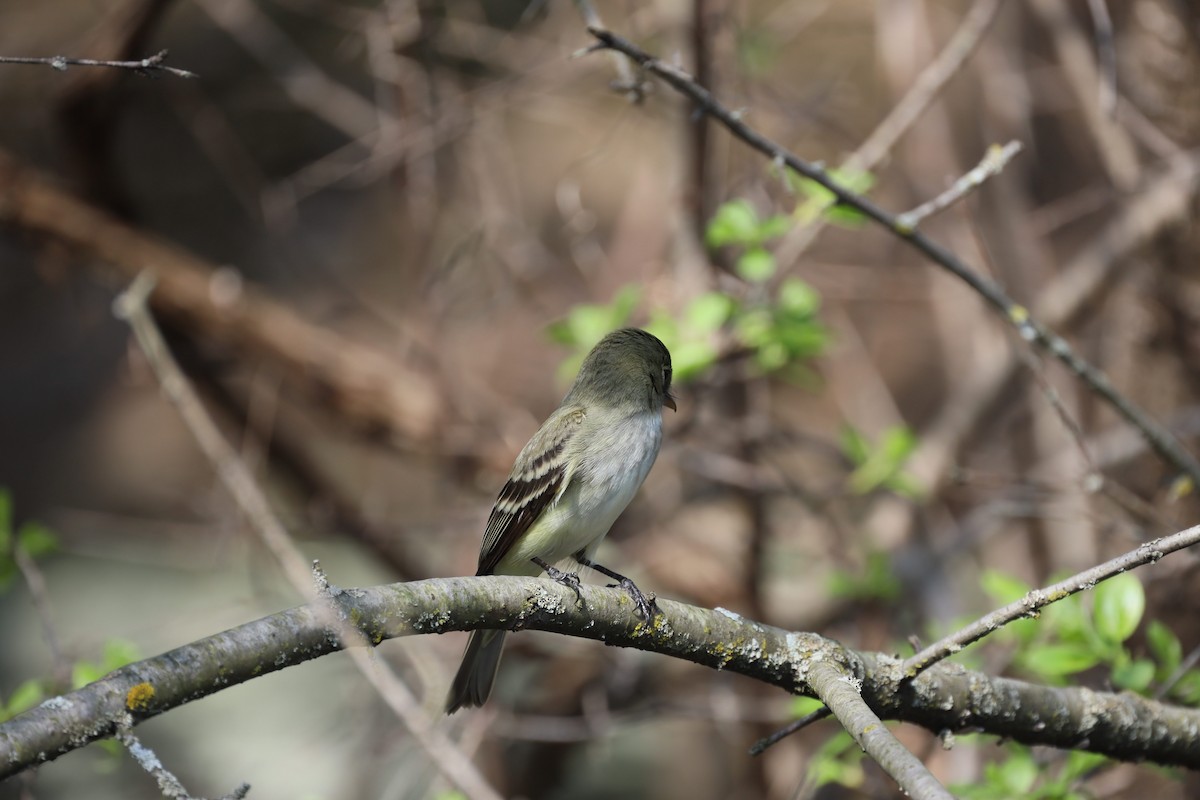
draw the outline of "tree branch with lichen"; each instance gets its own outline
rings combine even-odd
[[[812,663],[831,662],[862,682],[861,696],[878,717],[915,723],[935,732],[969,729],[1009,738],[1019,742],[1086,750],[1125,760],[1145,760],[1164,765],[1200,768],[1200,710],[1171,706],[1131,694],[1039,686],[1021,681],[991,677],[948,663],[936,665],[911,682],[904,682],[900,659],[880,654],[860,654],[816,634],[790,632],[748,620],[732,613],[659,600],[663,614],[649,624],[634,615],[628,596],[618,589],[581,585],[581,606],[572,590],[545,579],[491,576],[437,579],[331,592],[340,612],[374,644],[404,636],[486,628],[526,629],[556,632],[685,659],[711,668],[732,671],[796,694],[814,694],[807,680]],[[343,649],[338,637],[313,605],[304,605],[254,621],[122,668],[74,692],[52,698],[0,725],[0,778],[8,777],[96,740],[112,736],[127,713],[138,723],[231,686]]]

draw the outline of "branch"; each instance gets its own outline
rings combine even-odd
[[[41,57],[18,57],[0,56],[0,64],[29,64],[49,66],[59,71],[67,71],[70,66],[84,66],[126,69],[148,76],[163,72],[186,79],[198,77],[195,73],[163,64],[169,52],[165,48],[152,56],[140,60],[128,61],[94,60],[61,56]]]
[[[896,222],[905,229],[914,229],[927,217],[941,212],[992,177],[999,174],[1011,159],[1022,150],[1021,142],[1013,140],[1003,146],[995,145],[989,148],[983,159],[977,165],[954,182],[945,192],[913,209],[898,216]]]
[[[901,666],[906,678],[913,678],[932,665],[1017,619],[1034,616],[1042,608],[1081,591],[1092,588],[1099,582],[1142,565],[1156,562],[1165,555],[1200,543],[1200,525],[1163,538],[1152,540],[1114,559],[1084,571],[1046,588],[1032,591],[1023,598],[991,613],[926,648],[905,661]]]
[[[810,684],[818,696],[855,740],[888,774],[894,778],[907,796],[921,800],[932,798],[953,800],[953,796],[941,785],[921,762],[899,742],[862,699],[857,682],[841,670],[831,664],[817,662],[812,665],[809,675]]]
[[[662,613],[651,626],[635,616],[627,594],[620,590],[581,585],[582,606],[577,606],[574,591],[547,579],[490,576],[439,579],[333,592],[332,600],[372,644],[400,636],[488,628],[544,630],[667,655],[743,675],[794,693],[810,694],[809,671],[817,661],[830,662],[863,681],[862,697],[879,717],[914,722],[935,732],[971,728],[1029,743],[1088,750],[1121,759],[1200,768],[1200,747],[1196,747],[1200,710],[1169,706],[1128,693],[1116,695],[1083,688],[1052,688],[970,672],[954,664],[939,664],[913,681],[904,684],[897,659],[877,654],[858,654],[816,634],[789,632],[726,613],[659,599]],[[51,699],[0,725],[0,780],[116,732],[121,715],[130,712],[138,722],[241,682],[343,649],[340,639],[323,621],[326,604],[310,604],[275,614],[122,668],[77,691]]]
[[[818,183],[833,194],[838,204],[855,210],[879,224],[967,284],[1012,325],[1023,339],[1043,347],[1081,379],[1122,417],[1138,429],[1161,458],[1189,477],[1193,485],[1200,486],[1200,462],[1177,441],[1172,434],[1116,389],[1101,371],[1079,356],[1065,340],[1032,318],[1028,310],[1011,299],[999,286],[975,271],[945,247],[919,231],[903,226],[899,219],[864,197],[847,189],[832,179],[821,167],[801,159],[743,122],[741,116],[725,107],[681,69],[654,57],[627,40],[604,29],[589,27],[589,31],[603,46],[627,54],[645,71],[655,75],[695,103],[698,112],[708,114],[723,125],[735,136],[779,165],[785,166]]]
[[[127,283],[146,271],[154,276],[157,288],[149,302],[154,313],[185,329],[198,332],[204,340],[226,346],[241,359],[260,359],[280,368],[290,383],[316,401],[331,407],[362,430],[386,432],[393,439],[428,444],[435,436],[439,412],[438,393],[431,380],[372,347],[350,340],[297,316],[292,310],[242,283],[232,269],[220,268],[175,245],[142,232],[64,192],[34,170],[21,165],[0,151],[0,221],[57,241],[109,267]]]

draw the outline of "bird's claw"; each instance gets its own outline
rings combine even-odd
[[[582,605],[583,601],[582,594],[580,590],[580,579],[578,574],[565,572],[551,565],[546,565],[544,569],[549,577],[553,580],[569,588],[576,594],[578,600]]]
[[[641,591],[631,579],[623,578],[618,584],[608,584],[610,588],[620,587],[629,594],[635,605],[638,616],[648,621],[653,620],[655,616],[662,613],[656,603],[656,596],[652,593],[648,596]]]

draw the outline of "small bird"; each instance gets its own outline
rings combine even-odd
[[[494,504],[485,530],[476,575],[536,576],[545,571],[551,578],[578,590],[578,566],[591,567],[614,580],[631,595],[640,614],[649,620],[657,610],[631,580],[591,560],[605,535],[640,487],[658,455],[662,438],[662,408],[677,409],[671,389],[672,369],[669,351],[657,337],[637,328],[624,328],[608,334],[589,352],[564,399],[517,456],[510,475]],[[447,698],[446,713],[483,704],[491,693],[507,631],[498,630],[474,630]],[[554,565],[566,562],[576,571],[563,571]]]

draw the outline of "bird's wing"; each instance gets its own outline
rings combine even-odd
[[[581,408],[568,406],[558,409],[543,425],[517,457],[509,479],[499,494],[488,520],[479,557],[478,575],[489,575],[512,546],[533,524],[544,511],[562,496],[571,478],[567,457],[572,437],[577,435],[585,415]]]

